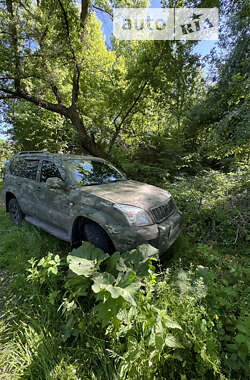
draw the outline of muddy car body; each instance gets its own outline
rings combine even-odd
[[[55,154],[44,152],[21,152],[12,157],[6,170],[4,182],[3,195],[6,206],[6,210],[14,223],[19,224],[23,218],[28,222],[41,228],[63,240],[69,242],[74,246],[80,245],[82,241],[87,240],[106,251],[111,253],[115,250],[122,252],[132,249],[143,243],[148,243],[159,249],[160,254],[164,253],[167,249],[177,238],[181,230],[182,217],[170,193],[154,186],[130,180],[110,163],[102,159],[90,156]]]

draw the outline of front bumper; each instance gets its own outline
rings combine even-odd
[[[131,227],[122,228],[122,231],[119,229],[117,227],[109,231],[111,239],[113,242],[116,249],[121,252],[128,251],[135,248],[139,245],[146,243],[150,244],[159,250],[159,256],[163,255],[166,251],[175,241],[178,237],[181,231],[182,227],[182,213],[177,209],[174,213],[161,223],[143,227]]]
[[[147,242],[159,250],[159,252],[160,256],[164,254],[169,247],[175,242],[179,235],[182,229],[182,214],[179,210],[176,212],[167,219],[158,225],[158,227],[159,233],[157,238],[149,241]]]

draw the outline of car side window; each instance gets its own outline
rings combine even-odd
[[[62,177],[59,170],[56,165],[52,162],[48,161],[44,161],[42,162],[41,173],[40,182],[46,182],[47,179],[56,177],[62,179]]]
[[[20,158],[16,158],[14,159],[13,159],[10,165],[10,167],[9,169],[11,174],[15,176],[20,176],[20,175],[23,171],[25,168],[25,160]]]
[[[37,171],[39,163],[39,160],[33,160],[22,158],[17,158],[12,161],[12,162],[10,166],[10,173],[13,175],[17,176],[34,180],[36,180]]]

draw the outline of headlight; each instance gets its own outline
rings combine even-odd
[[[136,207],[128,205],[116,204],[114,204],[114,207],[123,213],[127,220],[130,225],[140,226],[144,226],[153,224],[153,223],[149,215],[143,209]]]

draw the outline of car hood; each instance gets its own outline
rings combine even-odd
[[[82,187],[82,190],[115,203],[124,204],[135,206],[145,209],[149,209],[167,201],[168,201],[171,196],[170,193],[157,187],[151,185],[129,180],[125,181],[121,181],[112,183],[90,186]]]

